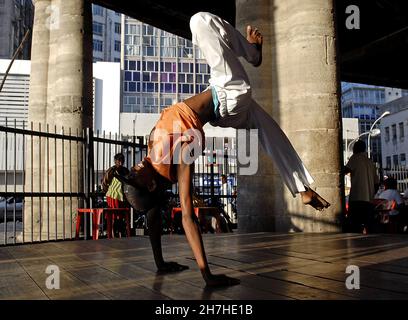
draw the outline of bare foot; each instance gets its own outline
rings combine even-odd
[[[301,192],[302,200],[305,205],[310,205],[317,210],[321,211],[331,205],[317,193],[313,190],[307,187],[305,192]]]
[[[259,57],[257,62],[253,64],[256,67],[260,66],[262,62],[262,51],[263,37],[262,35],[257,28],[253,27],[249,24],[246,29],[247,37],[248,42],[255,45],[256,47],[259,52]]]
[[[240,280],[238,279],[232,278],[222,274],[218,275],[213,275],[206,277],[205,278],[206,286],[209,287],[216,287],[231,286],[240,284]]]

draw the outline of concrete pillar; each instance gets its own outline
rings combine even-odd
[[[51,0],[33,0],[35,7],[33,33],[32,37],[31,66],[30,80],[29,103],[29,121],[37,123],[46,121],[47,92],[48,74],[49,44],[50,33],[49,30],[49,15],[47,12],[51,4]]]
[[[35,9],[32,41],[31,60],[30,86],[29,97],[29,111],[28,120],[34,124],[27,127],[39,131],[40,125],[43,130],[46,122],[47,106],[48,61],[49,59],[49,39],[50,35],[49,24],[49,11],[52,0],[34,0]],[[39,154],[43,154],[43,145],[38,137],[27,137],[25,162],[26,166],[25,177],[25,188],[26,192],[39,192],[43,190],[43,180],[41,177],[44,170],[44,164],[39,161]],[[24,209],[24,235],[25,241],[39,240],[41,204],[38,198],[26,198]]]
[[[49,124],[50,132],[64,133],[69,134],[69,127],[74,135],[77,131],[82,135],[83,128],[92,126],[92,109],[93,91],[92,68],[92,19],[91,2],[84,0],[73,0],[67,1],[57,0],[37,1],[35,3],[35,30],[46,24],[47,29],[46,40],[43,47],[38,48],[34,31],[33,46],[33,53],[40,51],[37,55],[33,55],[32,64],[42,72],[42,77],[36,78],[33,94],[33,81],[30,88],[30,120],[36,122],[40,121]],[[70,143],[59,140],[55,143],[53,139],[48,141],[49,159],[44,149],[47,140],[43,139],[41,149],[38,144],[33,146],[33,151],[44,155],[42,159],[43,163],[42,170],[33,170],[34,181],[42,181],[42,185],[34,185],[34,192],[83,192],[82,173],[82,144]],[[76,209],[79,204],[75,198],[71,206],[70,197],[44,200],[35,207],[30,204],[25,209],[25,226],[26,240],[30,240],[30,233],[34,232],[34,241],[39,239],[39,229],[42,228],[41,236],[43,240],[48,238],[48,230],[50,239],[59,239],[72,236],[71,231],[72,227],[71,220],[75,221]],[[30,192],[30,181],[26,179],[26,190]],[[39,41],[44,41],[44,35],[38,34]],[[33,215],[33,228],[31,228],[31,215]],[[36,72],[32,73],[32,80],[36,77]],[[35,89],[35,85],[41,88],[41,92]]]
[[[66,1],[54,0],[55,4],[59,6],[59,26],[51,31],[51,40],[55,40],[55,49],[51,52],[56,56],[51,56],[55,75],[54,93],[52,98],[53,112],[46,115],[50,122],[54,121],[58,132],[68,134],[70,128],[73,135],[78,131],[82,135],[83,128],[93,127],[92,113],[93,109],[92,50],[92,18],[91,3],[84,0],[78,0]],[[57,142],[57,156],[56,163],[52,159],[49,171],[50,176],[57,176],[57,186],[52,178],[51,188],[60,192],[68,192],[71,188],[73,192],[83,191],[82,148],[77,148],[75,144]],[[75,200],[71,206],[70,198],[57,198],[56,212],[52,211],[51,222],[57,221],[57,226],[52,222],[52,230],[57,233],[58,238],[71,236],[71,221],[75,224],[76,210],[78,204]]]
[[[289,232],[293,231],[316,232],[339,231],[339,221],[342,208],[342,186],[340,173],[341,163],[341,119],[339,97],[339,81],[337,76],[334,7],[332,1],[322,0],[271,0],[266,2],[261,0],[236,0],[236,28],[244,32],[246,24],[252,24],[258,27],[264,36],[264,46],[263,65],[259,68],[244,64],[251,80],[254,98],[280,124],[314,178],[316,191],[329,201],[333,206],[323,212],[317,212],[309,206],[303,206],[299,196],[294,199],[280,178],[268,157],[261,150],[259,160],[259,171],[255,176],[238,176],[238,228],[244,231],[272,231]]]
[[[55,58],[55,65],[57,76],[55,87],[55,98],[54,115],[56,123],[66,127],[70,127],[74,130],[86,127],[92,127],[92,103],[93,99],[92,74],[92,19],[91,2],[83,0],[71,0],[69,1],[59,1],[60,5],[60,17],[59,28],[56,30],[58,39],[57,43],[57,55]]]

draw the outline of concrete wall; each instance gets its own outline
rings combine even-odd
[[[401,154],[405,154],[405,160],[408,156],[408,103],[407,108],[397,112],[391,114],[381,119],[380,127],[381,133],[382,157],[382,164],[385,169],[387,166],[386,158],[389,157],[391,158],[391,164],[393,167],[393,156],[397,155],[398,157],[399,165],[401,165]],[[396,138],[393,140],[392,125],[396,125]],[[403,125],[404,136],[401,135],[399,124],[402,123]],[[386,128],[389,128],[389,139],[387,139],[386,132]],[[403,165],[407,166],[407,159]]]
[[[257,69],[247,64],[245,66],[251,80],[254,98],[280,125],[286,133],[315,180],[314,188],[333,205],[322,213],[302,204],[300,197],[294,199],[280,178],[269,158],[261,151],[258,172],[255,176],[238,176],[238,198],[239,229],[245,231],[300,231],[319,232],[338,231],[342,206],[342,184],[340,176],[340,168],[342,163],[341,148],[341,124],[339,94],[339,82],[337,71],[334,9],[332,1],[322,0],[276,0],[266,1],[256,0],[250,1],[236,0],[236,25],[238,30],[244,31],[247,24],[253,24],[264,34],[264,58],[263,65]]]

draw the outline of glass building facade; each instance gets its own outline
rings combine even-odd
[[[398,91],[393,92],[393,89],[379,86],[351,83],[342,83],[342,94],[341,98],[342,118],[355,118],[359,119],[359,134],[361,134],[369,131],[374,122],[381,114],[380,106],[393,99],[396,99],[402,96],[408,95],[408,90],[395,89]],[[373,137],[371,140],[371,145],[372,159],[376,162],[381,162],[381,141],[379,137]],[[364,137],[367,143],[367,135]],[[393,98],[388,96],[394,94]]]
[[[210,69],[198,48],[193,46],[192,42],[129,17],[125,17],[122,27],[124,31],[123,82],[123,94],[122,113],[159,113],[166,107],[201,92],[207,88],[210,75]]]
[[[120,62],[121,54],[121,14],[92,3],[93,27],[93,61],[96,62],[100,61],[109,62]]]

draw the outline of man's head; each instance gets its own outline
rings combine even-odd
[[[365,152],[366,150],[366,146],[365,142],[361,140],[357,140],[353,146],[353,152],[354,154],[359,153]]]
[[[121,153],[119,153],[115,155],[114,158],[115,165],[117,168],[123,166],[125,159],[123,154]]]
[[[386,190],[389,189],[397,189],[397,180],[391,177],[389,178],[384,181],[384,185]]]

